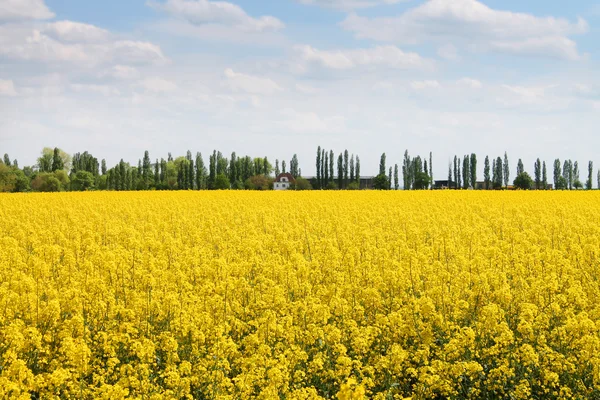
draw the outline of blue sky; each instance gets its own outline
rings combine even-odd
[[[388,162],[399,163],[406,148],[412,155],[433,153],[436,177],[445,177],[449,160],[456,154],[477,153],[480,158],[508,153],[514,165],[521,157],[530,171],[537,156],[550,163],[557,157],[578,160],[582,166],[592,159],[600,167],[600,78],[598,57],[600,53],[600,7],[592,1],[407,0],[234,0],[228,3],[205,0],[102,1],[60,0],[0,0],[0,153],[8,153],[23,165],[33,164],[43,146],[58,146],[71,153],[87,150],[112,165],[122,158],[135,164],[147,148],[153,158],[185,153],[188,149],[208,154],[213,149],[288,160],[297,152],[304,174],[314,174],[314,155],[317,145],[340,152],[346,149],[361,156],[363,174],[376,173],[380,153],[386,152]]]

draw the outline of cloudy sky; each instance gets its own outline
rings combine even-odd
[[[513,164],[520,156],[530,171],[536,156],[551,162],[556,157],[600,163],[600,8],[595,0],[484,0],[234,0],[230,2],[202,0],[0,0],[0,153],[7,152],[22,165],[32,164],[44,146],[58,146],[71,153],[87,150],[112,165],[122,158],[135,164],[147,148],[153,158],[184,154],[187,149],[207,154],[213,150],[288,160],[297,152],[304,174],[314,174],[314,155],[318,145],[339,152],[346,148],[360,155],[363,175],[377,172],[379,155],[386,151],[388,162],[400,162],[406,148],[412,155],[433,153],[436,177],[445,177],[450,156],[474,152],[480,157],[501,155],[506,149]]]

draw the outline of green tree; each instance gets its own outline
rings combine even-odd
[[[580,174],[578,161],[575,161],[573,165],[573,185],[576,189],[580,189],[584,186],[580,180]]]
[[[523,174],[521,173],[525,172],[524,167],[524,165],[521,159],[518,160],[517,168],[516,172],[517,176]]]
[[[295,182],[290,187],[291,189],[300,191],[311,190],[312,190],[312,187],[310,183],[307,179],[301,177],[297,177]]]
[[[10,159],[9,155],[5,153],[3,159],[4,164],[9,167],[12,165]]]
[[[195,165],[196,171],[195,175],[196,179],[196,186],[198,190],[202,190],[206,189],[207,182],[207,173],[201,153],[197,151],[196,157],[196,161]]]
[[[87,171],[80,170],[75,173],[73,178],[71,181],[71,189],[75,191],[86,191],[94,188],[95,183],[95,179],[93,174]]]
[[[560,159],[555,159],[554,163],[553,172],[553,179],[554,189],[558,190],[559,188],[559,179],[562,175],[561,174],[561,163]]]
[[[359,185],[360,187],[360,159],[358,155],[356,156],[355,169],[355,177],[356,181]]]
[[[547,170],[546,163],[547,162],[543,161],[542,166],[542,186],[543,190],[547,190],[548,184]]]
[[[477,185],[477,158],[475,153],[470,154],[470,160],[469,164],[470,168],[470,182],[473,189],[476,189]]]
[[[504,174],[507,169],[506,165],[508,164],[503,164],[501,157],[497,157],[497,158],[495,162],[495,174],[496,178],[493,183],[493,185],[495,189],[499,189],[503,187],[503,182],[507,187],[508,180],[507,182],[506,177]],[[505,159],[507,159],[506,156],[506,152],[505,155]]]
[[[214,189],[217,190],[225,190],[230,189],[230,184],[228,179],[226,175],[221,173],[216,176],[214,185]]]
[[[521,189],[526,190],[530,190],[533,186],[533,181],[529,174],[528,173],[523,171],[516,177],[513,183],[515,187]]]
[[[588,166],[588,178],[586,182],[586,189],[588,190],[592,190],[593,186],[593,161],[589,161]]]
[[[508,184],[510,180],[510,169],[508,157],[506,151],[504,154],[504,161],[503,165],[501,162],[502,168],[502,173],[501,175],[503,179],[504,187],[508,187]]]
[[[395,190],[399,190],[399,173],[398,164],[395,164],[394,169],[394,188]]]
[[[536,161],[534,164],[534,169],[535,187],[536,191],[541,189],[541,183],[542,179],[541,175],[542,173],[541,168],[542,170],[541,162],[539,158],[538,157]]]
[[[406,149],[403,158],[402,172],[403,174],[403,189],[406,190],[410,190],[412,186],[412,171],[411,164],[412,166],[412,161],[407,150]]]
[[[355,182],[355,158],[353,153],[350,159],[350,182]]]
[[[107,173],[107,169],[106,160],[104,159],[102,159],[101,164],[101,171],[102,175],[106,175]]]
[[[453,171],[454,181],[454,186],[457,190],[460,186],[459,179],[460,172],[459,174],[458,163],[458,159],[456,155],[454,157],[454,164],[453,162],[454,167]]]
[[[383,153],[380,158],[379,171],[379,175],[385,175],[386,173],[386,155],[387,154]]]
[[[343,173],[343,155],[341,152],[338,157],[337,165],[337,169],[338,187],[340,190],[344,188]]]
[[[389,169],[388,178],[388,186],[389,184],[388,189],[392,190],[391,189],[392,181],[392,168],[390,165]]]
[[[334,158],[334,154],[333,150],[330,150],[329,155],[329,176],[330,182],[334,182],[334,165],[335,161]]]
[[[15,191],[16,183],[16,177],[13,170],[10,166],[11,165],[4,162],[0,162],[0,192],[11,192]],[[4,160],[6,162],[6,156]]]
[[[376,176],[373,180],[373,188],[377,190],[387,190],[389,189],[389,185],[388,178],[385,173]]]
[[[247,190],[269,190],[273,183],[272,179],[269,178],[263,174],[258,174],[260,175],[255,175],[246,179],[244,185]]]
[[[347,149],[344,152],[343,166],[344,184],[344,188],[348,188],[347,187],[349,180],[349,153]]]
[[[31,186],[34,191],[41,192],[59,192],[62,187],[61,183],[57,177],[52,173],[41,172],[43,173],[38,173],[31,183]]]
[[[54,148],[53,155],[52,168],[52,172],[65,169],[64,168],[64,164],[63,160],[60,155],[60,149],[56,148]]]
[[[490,167],[489,155],[488,157],[487,154],[484,163],[484,188],[488,191],[491,187]]]
[[[431,180],[431,183],[430,188],[433,189],[433,180],[432,163],[432,152],[430,152],[429,155],[429,176]]]
[[[464,189],[468,189],[471,185],[470,180],[471,171],[470,166],[470,160],[469,156],[465,155],[463,159],[463,187]]]
[[[298,158],[296,154],[294,154],[290,163],[290,172],[294,178],[298,177],[300,174],[299,169],[299,165]]]
[[[321,167],[322,167],[321,153],[321,148],[319,145],[317,149],[316,164],[316,171],[317,189],[321,189],[322,185]]]
[[[280,160],[276,159],[275,164],[275,174],[276,178],[281,172],[280,171],[279,165],[279,161]]]

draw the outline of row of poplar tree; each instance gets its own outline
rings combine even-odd
[[[273,176],[288,172],[295,178],[298,189],[355,189],[371,187],[384,190],[394,189],[419,190],[438,188],[463,189],[498,189],[510,187],[511,174],[508,157],[484,158],[483,181],[478,181],[477,172],[478,161],[475,154],[456,156],[449,164],[447,181],[433,182],[433,158],[431,153],[426,157],[416,156],[412,158],[406,150],[401,165],[386,166],[386,153],[381,154],[378,176],[361,180],[360,157],[345,150],[336,156],[333,150],[326,150],[318,146],[316,158],[316,176],[307,181],[303,178],[297,155],[293,156],[290,162],[275,160],[274,165],[266,158],[238,157],[234,151],[228,159],[216,150],[209,155],[207,166],[201,153],[194,155],[189,150],[186,155],[175,158],[169,153],[167,159],[161,158],[152,162],[148,150],[135,166],[122,160],[113,167],[108,169],[105,159],[100,161],[87,151],[70,155],[58,148],[44,148],[35,166],[19,167],[17,160],[11,160],[6,153],[0,163],[0,191],[9,192],[83,190],[158,190],[253,189],[272,189]],[[591,160],[588,165],[588,174],[585,183],[580,180],[580,169],[577,161],[555,159],[553,166],[553,189],[592,189],[594,168]],[[537,159],[533,167],[533,179],[525,169],[523,163],[519,158],[512,186],[523,189],[549,189],[547,164]],[[600,170],[597,177],[600,188]]]

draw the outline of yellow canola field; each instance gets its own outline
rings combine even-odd
[[[0,195],[0,398],[134,399],[322,399],[393,399],[600,398],[600,192],[589,192],[139,192]]]

